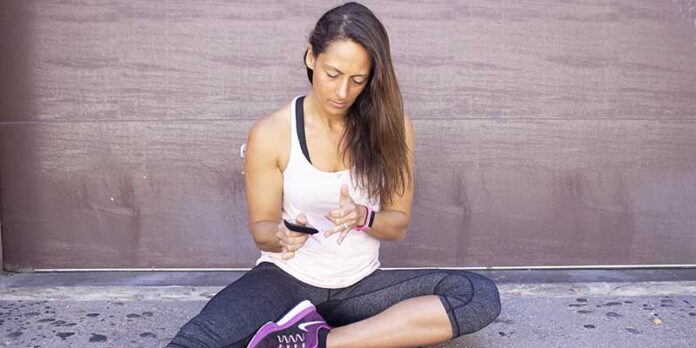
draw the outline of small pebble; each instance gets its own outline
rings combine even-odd
[[[92,333],[92,335],[89,339],[89,342],[105,342],[107,339],[107,337],[103,335],[97,334]]]
[[[24,333],[21,331],[17,331],[13,332],[7,335],[7,337],[14,338],[21,336]]]
[[[55,335],[57,336],[64,340],[69,337],[75,334],[74,332],[59,332]]]
[[[638,330],[634,328],[625,328],[625,330],[631,333],[635,334],[639,334],[642,333]]]

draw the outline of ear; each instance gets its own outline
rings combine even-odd
[[[308,45],[305,57],[305,63],[308,68],[312,70],[314,69],[315,59],[315,58],[312,51],[311,45]]]

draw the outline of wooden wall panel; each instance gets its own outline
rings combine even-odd
[[[408,238],[399,244],[384,243],[383,261],[386,266],[529,265],[642,264],[673,264],[693,262],[696,239],[692,229],[696,222],[696,136],[696,122],[631,121],[522,121],[468,120],[452,121],[416,120],[417,187],[413,221]],[[189,122],[56,123],[41,125],[16,125],[0,127],[3,142],[32,152],[11,151],[4,154],[3,196],[13,198],[3,211],[5,242],[10,248],[4,260],[10,268],[151,267],[250,267],[257,254],[246,228],[246,211],[241,158],[238,152],[252,121],[203,121]]]
[[[412,233],[399,246],[385,248],[384,256],[398,265],[425,266],[429,264],[514,266],[523,265],[689,264],[694,262],[696,239],[694,232],[696,196],[696,122],[636,121],[632,120],[524,121],[466,120],[442,122],[420,119],[416,124],[417,140],[417,189]]]
[[[390,34],[393,55],[409,114],[421,118],[559,118],[564,119],[607,118],[692,118],[696,105],[695,26],[684,1],[561,2],[557,1],[502,2],[485,0],[452,2],[431,1],[403,3],[395,1],[365,1],[383,20]],[[320,15],[336,1],[287,1],[233,4],[214,0],[177,2],[145,1],[28,2],[7,14],[31,23],[31,37],[17,36],[31,40],[34,52],[27,63],[31,82],[31,101],[35,109],[31,114],[2,114],[0,119],[23,121],[60,120],[253,119],[285,102],[288,96],[304,91],[308,85],[301,59],[308,33]]]
[[[59,123],[36,125],[15,125],[0,127],[0,134],[5,144],[15,144],[20,149],[32,149],[28,154],[16,150],[5,153],[3,195],[12,199],[3,212],[6,227],[5,242],[12,248],[5,258],[7,267],[22,269],[48,267],[223,267],[247,261],[257,254],[247,229],[246,211],[241,159],[238,148],[243,143],[250,121],[236,122],[133,122]]]
[[[394,1],[364,1],[385,22],[407,112],[416,122],[417,186],[413,224],[407,239],[398,245],[383,244],[384,266],[481,266],[615,264],[695,264],[696,145],[696,8],[691,0],[659,1],[438,1],[408,2]],[[246,213],[239,147],[254,120],[309,90],[301,59],[308,33],[320,15],[339,1],[267,1],[262,4],[216,1],[0,1],[0,215],[4,262],[7,269],[110,267],[250,267],[257,254],[246,228]]]

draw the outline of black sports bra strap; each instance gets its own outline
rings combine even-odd
[[[309,155],[306,140],[304,122],[304,102],[305,96],[302,96],[296,100],[296,125],[297,133],[301,148],[304,155],[309,162],[312,163]]]

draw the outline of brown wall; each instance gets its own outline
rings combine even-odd
[[[620,1],[603,4],[553,1],[493,2],[484,0],[449,3],[365,1],[383,21],[388,31],[407,112],[415,121],[417,182],[414,216],[407,240],[395,245],[383,243],[383,266],[454,266],[696,264],[696,9],[691,1]],[[324,1],[271,2],[253,5],[215,1],[88,1],[80,2],[0,1],[0,75],[0,197],[3,256],[6,269],[122,267],[250,267],[258,254],[247,230],[240,146],[254,120],[309,90],[301,59],[309,30],[330,4]]]

